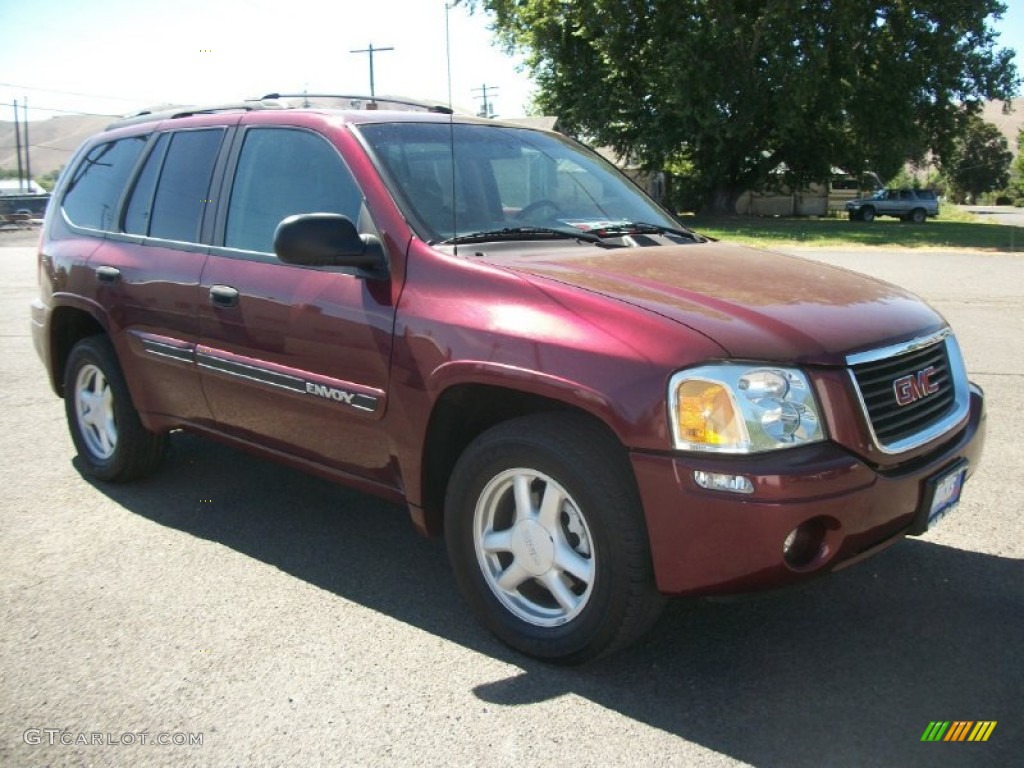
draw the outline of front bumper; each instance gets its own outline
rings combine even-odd
[[[634,453],[630,455],[644,507],[657,585],[662,593],[676,595],[705,595],[749,592],[792,584],[851,564],[908,534],[925,496],[927,481],[963,460],[968,461],[968,476],[976,468],[982,452],[985,428],[984,398],[979,388],[971,387],[969,421],[931,452],[890,468],[874,468],[836,444],[826,443],[753,457],[711,457]],[[814,519],[824,532],[824,547],[812,561],[795,568],[783,558],[783,542],[795,528]],[[756,489],[750,496],[703,489],[693,481],[694,470],[747,476]]]

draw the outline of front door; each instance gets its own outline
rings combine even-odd
[[[389,485],[395,481],[389,448],[380,425],[385,409],[394,317],[390,286],[358,277],[350,270],[286,266],[272,254],[273,233],[278,223],[289,214],[332,211],[349,216],[365,232],[370,225],[359,189],[335,147],[319,134],[298,128],[250,127],[245,131],[233,170],[230,196],[222,229],[223,247],[213,248],[201,279],[200,342],[196,352],[205,394],[219,426],[237,437],[292,455]]]

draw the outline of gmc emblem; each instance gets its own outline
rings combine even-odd
[[[939,391],[939,385],[931,380],[935,372],[934,366],[930,366],[914,374],[908,375],[895,380],[892,384],[897,404],[902,407],[929,396]]]

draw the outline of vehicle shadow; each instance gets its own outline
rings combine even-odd
[[[556,668],[521,657],[496,641],[472,619],[456,592],[442,543],[416,535],[405,510],[189,435],[175,435],[165,468],[152,479],[130,486],[95,485],[123,507],[157,523],[227,546],[316,586],[445,639],[518,666],[522,673],[479,686],[474,694],[491,704],[514,708],[572,693],[633,719],[756,766],[861,766],[1012,765],[1024,751],[1024,657],[1024,563],[910,539],[856,568],[801,588],[754,600],[726,602],[675,601],[646,640],[624,652],[582,668]],[[921,743],[921,735],[932,720],[996,720],[998,724],[987,743]]]

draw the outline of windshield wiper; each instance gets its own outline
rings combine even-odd
[[[595,243],[601,243],[601,237],[578,229],[567,230],[530,226],[532,227],[509,227],[498,230],[484,231],[459,235],[433,244],[446,245],[476,243],[504,240],[542,240],[556,238],[575,239]]]
[[[704,237],[692,231],[645,222],[620,222],[592,230],[601,236],[639,234],[671,234],[697,242],[706,242]]]

